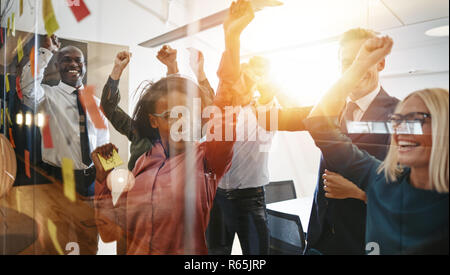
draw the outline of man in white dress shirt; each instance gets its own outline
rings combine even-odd
[[[109,129],[96,129],[89,115],[82,106],[79,99],[79,93],[83,88],[83,79],[86,73],[86,66],[83,52],[75,47],[69,46],[60,50],[61,44],[54,34],[52,37],[45,37],[41,43],[37,56],[37,67],[35,79],[33,77],[30,62],[23,67],[21,82],[25,105],[42,114],[50,117],[49,124],[54,148],[46,148],[42,143],[42,153],[43,169],[57,179],[61,180],[62,159],[67,158],[73,161],[75,171],[76,187],[78,194],[84,197],[90,197],[94,195],[95,170],[91,159],[90,154],[96,148],[109,142]],[[41,83],[44,76],[44,72],[55,53],[57,60],[57,66],[62,81],[56,86],[52,87]],[[102,115],[105,125],[108,125],[106,118]],[[97,105],[101,102],[95,98]]]

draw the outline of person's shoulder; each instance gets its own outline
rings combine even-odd
[[[381,99],[387,103],[389,103],[396,106],[400,101],[399,99],[395,97],[390,95],[384,88],[381,88],[381,90],[379,96]]]

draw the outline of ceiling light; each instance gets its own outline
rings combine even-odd
[[[426,35],[434,37],[442,37],[449,36],[449,25],[444,25],[446,26],[442,26],[431,29],[426,32]]]

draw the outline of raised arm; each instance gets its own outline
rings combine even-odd
[[[325,95],[313,110],[310,116],[313,117],[321,116],[332,117],[338,117],[345,104],[345,100],[349,95],[349,91],[358,84],[365,75],[368,69],[382,61],[391,52],[393,45],[393,40],[388,36],[380,38],[374,38],[370,39],[363,44],[357,57],[351,66],[336,83]]]
[[[215,96],[214,104],[222,115],[227,106],[231,107],[239,101],[237,98],[240,94],[245,94],[247,91],[238,91],[234,90],[235,84],[239,79],[240,73],[240,38],[241,34],[246,27],[254,18],[254,12],[250,2],[243,0],[239,0],[233,3],[230,9],[228,17],[224,25],[225,37],[225,50],[218,72],[220,82],[216,97]],[[207,167],[210,171],[215,173],[218,178],[222,177],[230,167],[233,154],[233,148],[235,136],[236,114],[232,111],[231,118],[224,115],[215,116],[213,120],[215,131],[216,133],[218,127],[222,127],[221,135],[218,140],[214,139],[206,142],[206,151],[205,158]],[[227,130],[232,129],[233,136],[227,136]],[[207,138],[210,139],[210,133],[207,133]]]
[[[103,109],[106,117],[111,123],[117,131],[126,136],[127,136],[130,141],[134,140],[136,136],[131,130],[131,126],[132,120],[130,116],[118,106],[120,99],[120,93],[118,89],[119,82],[122,74],[125,69],[128,65],[130,61],[132,54],[126,51],[121,51],[123,52],[118,53],[116,57],[113,69],[107,82],[104,87],[101,99],[101,106]]]
[[[348,137],[343,135],[338,125],[338,117],[348,95],[348,91],[355,87],[366,73],[368,69],[383,60],[391,51],[393,44],[392,40],[388,37],[369,39],[362,47],[358,56],[349,70],[346,71],[342,77],[326,94],[317,106],[314,108],[309,117],[304,123],[306,128],[314,139],[316,144],[322,151],[327,168],[341,175],[354,183],[359,187],[363,187],[377,176],[377,170],[381,162],[374,157],[356,147]]]
[[[214,90],[211,86],[206,76],[204,69],[204,56],[202,52],[196,49],[192,48],[187,48],[190,53],[190,66],[192,70],[196,77],[199,84],[206,94],[204,97],[207,102],[204,103],[204,106],[209,106],[213,104],[215,94]]]
[[[29,107],[33,109],[43,101],[44,97],[44,91],[41,86],[41,83],[44,77],[45,70],[53,56],[56,52],[60,49],[61,45],[57,36],[53,35],[51,37],[47,36],[44,38],[39,49],[37,51],[37,55],[35,56],[35,60],[37,69],[34,76],[32,71],[36,70],[30,60],[24,67],[22,71],[20,82],[21,87],[23,94],[24,100],[24,104]],[[37,83],[35,84],[35,78]]]
[[[163,64],[167,67],[167,75],[176,74],[180,73],[179,72],[177,61],[177,51],[176,49],[172,49],[169,45],[164,45],[160,50],[157,55],[157,59]]]

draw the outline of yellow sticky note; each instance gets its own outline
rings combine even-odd
[[[52,220],[48,219],[47,226],[50,238],[52,241],[55,248],[60,255],[64,255],[64,253],[59,243],[57,236],[57,228],[55,224],[54,224]]]
[[[21,38],[19,36],[17,44],[17,50],[18,62],[22,62],[21,61],[24,55],[23,50],[23,43]]]
[[[75,202],[76,200],[76,191],[75,184],[74,167],[73,162],[72,160],[67,158],[63,158],[62,162],[62,166],[63,186],[64,194],[70,201]]]
[[[56,18],[51,0],[44,0],[43,3],[43,16],[46,30],[48,35],[50,36],[56,32],[59,28],[59,25],[56,19]]]
[[[5,76],[5,80],[6,92],[9,92],[10,91],[10,87],[9,78],[8,79],[9,74],[7,73]]]
[[[13,12],[11,17],[12,19],[11,22],[12,20],[11,25],[11,32],[13,37],[15,37],[15,13],[14,14]]]
[[[103,158],[99,153],[98,155],[99,159],[105,171],[108,171],[123,164],[123,162],[116,150],[114,150],[113,153],[112,157],[108,159]]]

